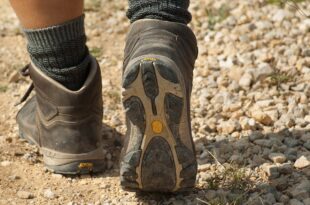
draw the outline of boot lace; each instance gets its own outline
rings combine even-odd
[[[18,103],[15,104],[15,106],[17,106],[21,104],[27,100],[31,93],[34,88],[34,84],[32,82],[23,96]],[[20,69],[19,73],[24,77],[26,77],[30,76],[29,72],[30,64],[28,64],[25,66],[21,69]]]

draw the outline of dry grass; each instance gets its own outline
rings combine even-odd
[[[216,171],[211,174],[206,180],[206,186],[202,188],[209,190],[221,190],[229,192],[227,195],[220,195],[222,194],[217,195],[212,199],[207,201],[201,198],[196,199],[202,204],[213,205],[244,205],[247,199],[250,192],[254,191],[255,187],[254,183],[251,179],[252,175],[250,171],[243,167],[233,163],[229,163],[221,164],[211,152],[210,155],[214,158],[218,165]]]
[[[208,26],[210,30],[214,30],[214,26],[218,23],[219,23],[226,19],[230,14],[230,10],[227,5],[222,5],[221,7],[217,9],[213,8],[206,8],[206,10],[205,10],[208,17]]]
[[[93,57],[94,56],[96,58],[97,58],[101,57],[102,53],[102,49],[99,47],[91,47],[89,51]]]
[[[298,4],[299,3],[307,1],[308,0],[266,0],[267,3],[272,4],[276,4],[282,7],[285,7],[283,6],[288,5],[293,8],[297,10],[300,14],[309,18],[310,18],[310,13],[305,11],[301,8],[300,7]]]

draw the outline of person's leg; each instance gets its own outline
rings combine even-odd
[[[196,38],[190,28],[186,26],[191,16],[187,9],[189,5],[189,0],[129,0],[128,16],[132,23],[126,42],[123,76],[123,102],[125,109],[128,128],[127,139],[122,152],[121,171],[121,184],[125,189],[149,191],[170,192],[183,191],[195,186],[197,167],[194,145],[191,134],[190,109],[190,98],[194,65],[198,52]]]
[[[67,1],[59,0],[51,0],[47,1],[35,0],[22,0],[24,1],[16,0],[10,0],[11,4],[19,19],[23,27],[29,29],[33,29],[44,28],[60,24],[78,17],[83,14],[83,0],[65,0]]]
[[[95,59],[89,55],[86,45],[83,10],[83,0],[10,0],[23,26],[25,35],[28,41],[28,50],[32,63],[22,72],[25,74],[29,73],[36,93],[23,107],[17,114],[17,122],[19,127],[20,137],[40,147],[43,154],[43,160],[47,168],[57,173],[64,174],[79,174],[102,171],[106,165],[105,157],[103,151],[101,137],[103,108],[100,69]]]
[[[191,21],[191,15],[188,9],[190,0],[129,0],[129,8],[127,12],[128,17],[132,23],[137,20],[142,19],[155,19],[169,21],[182,23],[186,24]]]
[[[24,30],[25,35],[28,41],[28,49],[32,62],[44,72],[45,74],[72,90],[78,90],[83,84],[86,78],[88,72],[87,68],[90,61],[88,50],[86,46],[86,39],[84,27],[83,4],[83,0],[54,0],[50,1],[34,0],[11,0],[11,4],[20,20]]]

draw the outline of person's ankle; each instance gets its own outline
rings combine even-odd
[[[130,19],[131,23],[141,19],[153,19],[162,20],[181,23],[184,24],[188,24],[191,20],[191,15],[188,10],[189,4],[189,0],[180,0],[176,1],[166,0],[156,0],[158,1],[150,0],[129,0],[129,8],[127,12],[127,17]]]
[[[83,85],[88,73],[89,59],[89,52],[86,43],[86,38],[84,26],[84,15],[81,16],[62,24],[40,29],[23,29],[28,42],[28,50],[32,62],[48,76],[60,83],[69,89],[74,90],[78,90]]]

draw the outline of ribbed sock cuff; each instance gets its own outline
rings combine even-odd
[[[191,15],[188,10],[189,4],[189,0],[129,0],[129,8],[127,12],[127,16],[131,22],[141,19],[154,19],[163,20],[187,24],[191,21]]]
[[[88,49],[86,45],[86,38],[84,26],[84,15],[83,15],[74,19],[61,24],[45,28],[37,29],[23,29],[28,42],[28,51],[33,62],[40,69],[47,75],[70,89],[75,90],[79,89],[83,85],[88,73],[88,66],[90,61]]]
[[[30,46],[46,46],[55,45],[73,40],[82,37],[80,36],[85,36],[84,21],[84,15],[81,16],[58,25],[56,25],[49,27],[37,29],[24,29],[25,35],[28,41]]]

